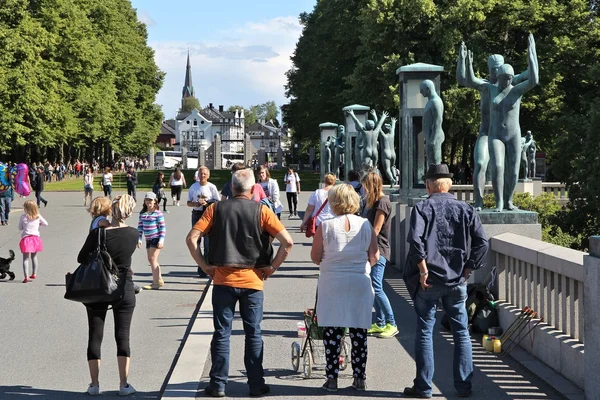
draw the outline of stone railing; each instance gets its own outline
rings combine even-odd
[[[552,182],[539,182],[538,180],[537,184],[541,184],[541,192],[546,193],[552,193],[556,197],[560,199],[567,199],[566,185],[564,183]],[[474,199],[474,189],[473,185],[453,185],[450,190],[450,193],[454,194],[457,200],[472,202]],[[491,185],[485,185],[485,193],[492,193],[493,189]],[[538,192],[534,190],[531,194],[537,195]],[[516,191],[520,191],[518,186]]]
[[[585,338],[584,327],[584,284],[585,280],[584,253],[510,233],[505,233],[491,237],[491,250],[498,273],[497,284],[499,299],[504,301],[499,308],[501,325],[505,329],[513,322],[524,307],[529,307],[537,312],[544,322],[531,332],[527,326],[515,339],[522,342],[521,346],[580,387],[584,387],[584,368],[583,351]]]
[[[545,193],[552,193],[555,197],[562,198],[567,198],[566,186],[564,183],[552,182],[542,182],[542,191]]]

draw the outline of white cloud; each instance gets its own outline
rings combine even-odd
[[[138,20],[143,23],[146,24],[147,27],[151,27],[156,25],[156,22],[151,16],[147,10],[141,9],[142,10],[138,10],[137,15],[138,13]]]
[[[296,17],[279,17],[267,21],[253,22],[240,26],[229,27],[218,35],[219,40],[207,41],[174,42],[162,41],[148,43],[155,51],[155,58],[159,68],[167,73],[163,87],[157,96],[157,102],[163,105],[163,110],[167,118],[173,117],[180,104],[182,86],[184,81],[187,52],[189,47],[193,80],[196,96],[204,107],[211,102],[216,106],[221,104],[227,107],[231,105],[241,105],[246,107],[272,100],[279,106],[285,104],[284,87],[286,80],[285,74],[291,67],[291,56],[301,32],[301,28]]]

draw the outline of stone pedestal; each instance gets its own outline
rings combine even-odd
[[[600,370],[600,328],[600,307],[598,307],[600,300],[600,292],[598,289],[600,286],[600,236],[592,236],[589,242],[589,255],[584,256],[584,270],[585,275],[584,286],[584,310],[585,314],[584,327],[585,346],[584,365],[585,375],[584,380],[585,400],[597,400],[600,393],[600,382],[596,372]]]
[[[212,149],[212,157],[213,169],[216,170],[220,170],[223,168],[222,161],[222,145],[221,136],[219,135],[214,135]]]
[[[151,146],[149,150],[149,169],[153,170],[154,168],[155,170],[155,151],[154,146]]]
[[[538,215],[536,212],[520,210],[496,212],[490,209],[485,209],[478,213],[489,241],[493,236],[508,232],[538,240],[542,240],[542,228],[538,221]],[[485,262],[485,267],[473,273],[473,278],[475,282],[483,282],[484,280],[495,265],[496,261],[493,257],[492,252],[488,252],[487,258]]]
[[[278,148],[277,151],[277,163],[276,165],[277,169],[282,169],[283,167],[282,163],[283,159],[283,152],[282,148]]]
[[[267,161],[266,158],[266,153],[264,149],[260,149],[259,151],[258,149],[257,155],[258,165],[265,165]]]
[[[252,160],[254,153],[255,150],[252,144],[251,138],[249,134],[245,134],[244,137],[244,164],[248,166],[249,165],[251,165]]]
[[[309,160],[310,168],[313,169],[314,169],[313,165],[317,165],[315,163],[315,154],[316,154],[314,146],[309,149]]]
[[[203,147],[199,147],[198,152],[198,161],[197,168],[199,168],[201,166],[206,166],[206,152],[204,148]]]

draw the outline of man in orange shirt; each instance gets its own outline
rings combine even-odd
[[[210,384],[205,389],[205,395],[213,397],[224,397],[229,371],[229,355],[231,328],[236,304],[239,300],[239,311],[244,323],[246,345],[244,358],[250,389],[250,396],[258,397],[270,392],[269,386],[265,384],[263,366],[263,347],[261,327],[263,312],[263,291],[264,281],[276,271],[286,259],[293,245],[292,238],[276,216],[266,205],[252,201],[251,191],[255,181],[252,171],[247,168],[233,173],[231,187],[234,197],[228,200],[211,204],[189,233],[186,242],[192,256],[200,268],[213,279],[213,292],[212,297],[214,332],[211,344],[211,359]],[[206,258],[200,252],[197,245],[198,237],[209,235],[211,245]],[[273,237],[281,243],[274,257],[271,242]]]

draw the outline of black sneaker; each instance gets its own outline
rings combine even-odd
[[[222,389],[215,388],[211,386],[207,386],[204,390],[204,394],[209,397],[225,397],[225,391]]]
[[[258,387],[250,388],[249,395],[252,397],[260,397],[266,394],[270,393],[270,387],[266,384],[264,384]]]
[[[417,388],[413,386],[414,387],[405,387],[404,392],[403,390],[404,395],[414,398],[432,398],[432,396],[430,393],[429,395],[425,394],[417,389]]]
[[[327,379],[325,383],[323,384],[322,388],[330,392],[337,392],[338,390],[338,388],[337,379]]]

